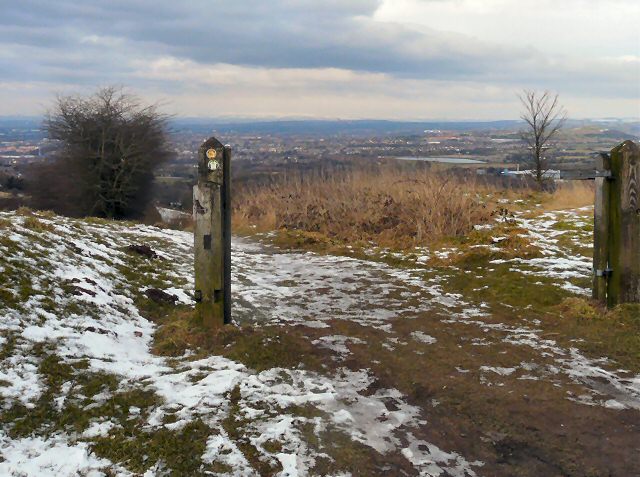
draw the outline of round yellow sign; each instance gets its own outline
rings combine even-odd
[[[206,157],[209,159],[214,159],[217,155],[217,151],[214,149],[208,149],[206,152]]]

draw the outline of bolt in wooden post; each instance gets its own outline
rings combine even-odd
[[[640,148],[631,141],[626,141],[611,151],[611,171],[614,179],[611,183],[610,200],[609,234],[609,265],[611,272],[607,286],[607,304],[611,307],[621,303],[640,303]]]
[[[605,177],[605,173],[611,171],[610,155],[602,153],[597,160],[597,167],[598,175],[595,179],[594,235],[593,276],[593,291],[592,295],[594,299],[602,303],[606,303],[607,290],[607,281],[609,270],[609,242],[608,238],[610,210],[610,177]]]
[[[212,137],[203,143],[199,150],[198,169],[198,181],[194,188],[193,196],[195,269],[195,289],[196,311],[203,324],[214,329],[231,322],[231,298],[230,294],[231,268],[230,171],[230,148],[221,144],[218,140]]]

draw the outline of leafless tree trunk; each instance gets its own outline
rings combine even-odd
[[[528,125],[527,129],[522,132],[522,139],[528,147],[531,157],[531,161],[537,184],[542,188],[547,178],[546,174],[549,168],[546,152],[550,147],[549,143],[563,126],[566,120],[566,111],[559,103],[557,94],[553,95],[547,91],[540,93],[533,91],[525,90],[519,97],[524,109],[521,117]]]

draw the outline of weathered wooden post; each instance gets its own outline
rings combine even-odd
[[[608,276],[610,272],[609,263],[609,243],[608,236],[609,226],[610,204],[611,161],[609,154],[601,153],[598,157],[596,166],[595,189],[594,224],[593,281],[593,298],[603,303],[606,303]]]
[[[593,296],[610,307],[623,303],[640,303],[640,148],[631,141],[626,141],[611,151],[610,157],[603,157],[600,162],[596,186],[595,222],[594,235],[594,279]]]
[[[198,170],[198,181],[194,188],[193,196],[195,267],[195,291],[196,311],[205,326],[215,328],[231,322],[231,298],[230,293],[231,271],[231,219],[230,196],[230,147],[223,145],[212,136],[202,144],[199,151]]]

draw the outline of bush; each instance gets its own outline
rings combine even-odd
[[[112,87],[107,87],[86,98],[73,96],[59,97],[44,124],[51,139],[59,141],[61,146],[52,161],[34,166],[30,171],[30,188],[35,208],[52,210],[72,216],[82,216],[89,215],[110,218],[142,218],[148,202],[154,169],[169,157],[166,117],[157,111],[156,106],[144,106],[134,97]]]

